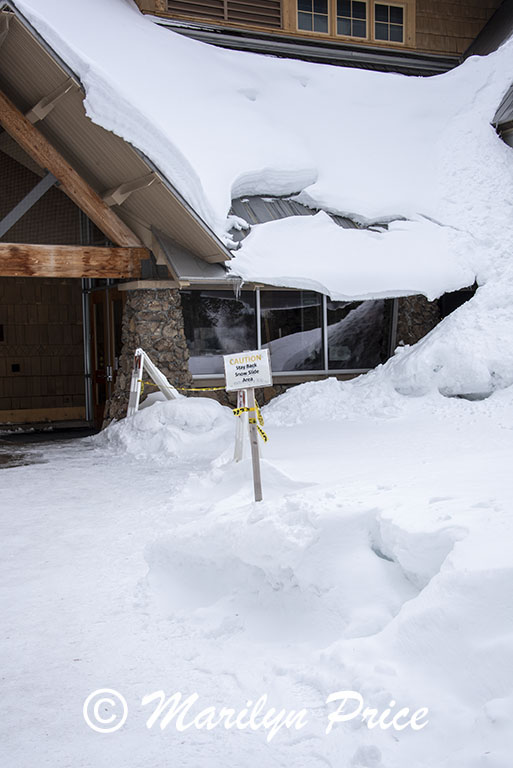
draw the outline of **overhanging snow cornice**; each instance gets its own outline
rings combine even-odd
[[[158,182],[131,195],[126,201],[116,207],[116,212],[137,234],[146,246],[151,247],[151,226],[157,226],[171,237],[193,251],[202,259],[209,262],[222,262],[231,259],[229,250],[159,169],[143,152],[123,139],[93,123],[84,115],[83,100],[85,90],[79,78],[11,1],[0,4],[0,11],[10,11],[20,28],[10,31],[3,45],[9,47],[9,56],[4,52],[0,78],[6,90],[19,93],[20,101],[27,101],[29,110],[46,93],[36,92],[37,87],[31,78],[16,77],[16,66],[21,71],[22,67],[16,56],[31,54],[39,61],[38,82],[41,89],[41,66],[49,78],[48,93],[56,82],[56,66],[64,79],[72,77],[78,87],[73,95],[65,96],[43,122],[41,129],[67,158],[85,177],[98,194],[132,181],[148,173],[154,173],[158,178]],[[86,147],[103,155],[105,162],[90,163]],[[39,54],[30,44],[28,39],[20,39],[20,29],[40,48]],[[20,44],[19,54],[14,44],[9,45],[9,38],[13,33]],[[41,51],[52,64],[54,71],[42,61]],[[77,130],[84,141],[77,141]]]

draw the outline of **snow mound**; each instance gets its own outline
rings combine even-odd
[[[170,401],[155,401],[152,405],[139,411],[131,417],[109,425],[96,439],[98,446],[113,448],[150,462],[165,462],[174,457],[188,457],[195,459],[214,458],[226,445],[227,441],[232,441],[235,427],[233,414],[230,409],[209,398],[191,398],[181,397]]]
[[[294,641],[298,643],[330,643],[341,637],[360,637],[377,633],[397,614],[404,602],[416,596],[419,591],[398,563],[382,554],[374,543],[377,509],[350,508],[317,489],[299,490],[282,489],[282,497],[261,503],[232,506],[230,499],[214,503],[201,519],[201,527],[196,521],[177,525],[169,535],[158,540],[148,551],[149,579],[167,612],[196,611],[200,622],[206,623],[210,631],[221,634],[246,633],[256,642]],[[219,616],[234,616],[233,621],[220,627],[215,623]],[[267,498],[268,471],[264,468]]]

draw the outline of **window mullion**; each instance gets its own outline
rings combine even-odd
[[[328,338],[327,308],[327,297],[324,293],[322,296],[322,312],[323,344],[323,362],[324,372],[328,372],[329,366]]]
[[[257,343],[257,349],[261,349],[262,345],[261,344],[261,312],[260,308],[261,304],[260,299],[260,288],[256,288],[256,294],[255,309],[256,321]]]

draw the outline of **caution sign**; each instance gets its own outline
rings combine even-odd
[[[261,350],[242,352],[223,356],[224,362],[226,382],[226,391],[232,391],[270,386],[272,385],[272,378],[269,354],[269,349],[261,349]]]

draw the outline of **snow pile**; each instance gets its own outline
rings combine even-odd
[[[87,113],[93,121],[118,134],[147,154],[211,228],[226,241],[231,222],[227,217],[232,199],[244,195],[300,193],[298,200],[309,206],[354,217],[357,221],[411,220],[393,224],[388,232],[340,231],[325,214],[256,226],[232,262],[232,270],[244,278],[293,287],[313,288],[337,297],[365,298],[421,292],[432,298],[443,292],[484,279],[491,252],[510,254],[513,234],[509,205],[513,192],[511,152],[501,145],[490,123],[511,78],[513,42],[486,58],[474,58],[441,77],[417,78],[280,59],[220,49],[185,38],[157,25],[126,0],[67,0],[16,0],[16,5],[85,84]]]
[[[215,400],[208,398],[192,398],[181,397],[175,400],[156,400],[150,407],[142,408],[133,417],[112,424],[95,438],[98,445],[107,447],[145,459],[164,463],[177,456],[195,459],[216,455],[216,446],[224,446],[231,439],[235,428],[233,415],[230,409],[222,406]]]

